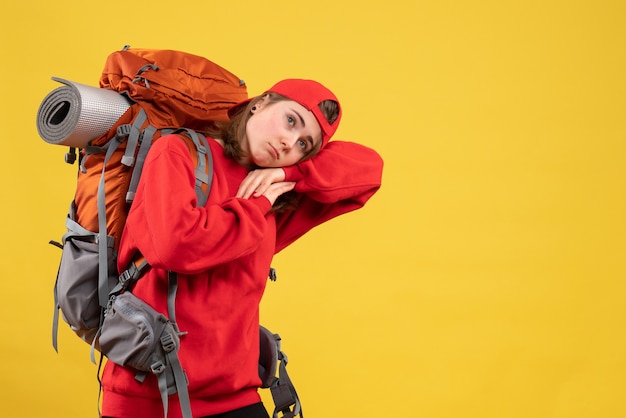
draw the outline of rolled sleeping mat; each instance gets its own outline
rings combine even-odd
[[[40,105],[37,116],[37,129],[42,139],[48,143],[80,148],[87,146],[89,142],[105,133],[111,128],[130,106],[131,102],[126,96],[112,90],[85,85],[55,77],[51,79],[65,85],[57,88],[45,97]]]

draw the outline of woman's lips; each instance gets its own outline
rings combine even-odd
[[[277,150],[270,144],[269,144],[271,151],[271,152],[273,155],[275,159],[277,159],[279,158],[279,154]]]

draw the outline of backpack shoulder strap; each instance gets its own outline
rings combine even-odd
[[[195,188],[198,199],[198,206],[203,206],[206,204],[211,187],[213,178],[213,159],[210,147],[206,138],[204,135],[191,129],[182,128],[171,133],[178,134],[180,138],[184,140],[189,149],[196,166],[195,172],[196,182]]]
[[[190,129],[179,129],[174,131],[167,130],[162,133],[167,134],[175,134],[184,141],[190,150],[191,155],[196,167],[195,169],[196,181],[195,189],[198,200],[198,205],[204,206],[208,198],[212,182],[213,172],[213,160],[209,144],[205,136],[197,132]],[[107,301],[112,296],[120,293],[127,288],[129,284],[139,279],[143,274],[149,265],[142,255],[138,254],[129,267],[120,274],[118,284],[107,295]],[[175,277],[173,277],[174,284],[170,286],[168,298],[172,300],[169,309],[170,313],[174,313],[174,301],[177,287]],[[137,158],[137,166],[133,173],[142,171],[144,157]],[[133,198],[130,195],[126,198]]]

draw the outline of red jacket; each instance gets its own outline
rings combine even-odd
[[[258,402],[259,308],[273,255],[315,226],[341,214],[360,208],[380,187],[383,162],[375,151],[355,143],[332,141],[314,158],[285,169],[287,181],[296,181],[296,191],[303,195],[297,211],[277,215],[268,213],[272,206],[264,196],[247,200],[234,197],[248,170],[232,159],[225,157],[220,144],[209,138],[214,161],[213,181],[207,204],[198,208],[195,192],[194,164],[186,145],[176,136],[167,136],[158,140],[149,152],[134,202],[129,214],[119,248],[118,264],[121,270],[125,269],[138,249],[152,267],[137,284],[133,292],[160,312],[167,313],[167,270],[179,272],[179,286],[176,301],[177,322],[181,331],[188,332],[182,337],[179,358],[187,375],[193,416],[204,416],[225,412]],[[108,362],[103,373],[103,414],[121,418],[162,415],[162,405],[155,376],[151,375],[142,383],[135,381],[135,371]],[[170,400],[169,417],[180,417],[180,408],[174,395]]]

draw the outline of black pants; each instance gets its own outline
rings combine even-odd
[[[249,406],[232,411],[220,414],[203,417],[201,418],[270,418],[262,403],[258,403]],[[105,418],[112,418],[110,417],[102,417]]]
[[[203,417],[201,418],[269,418],[268,414],[262,403],[258,403],[249,406],[225,413]]]

